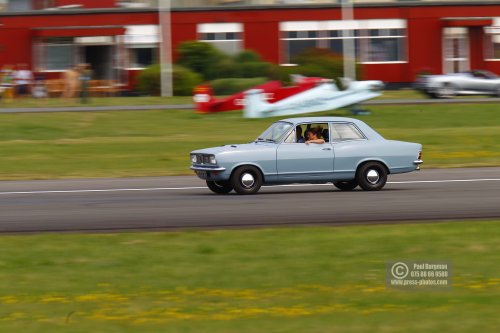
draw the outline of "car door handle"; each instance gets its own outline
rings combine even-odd
[[[322,148],[322,150],[332,150],[332,148]]]

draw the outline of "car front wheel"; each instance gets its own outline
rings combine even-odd
[[[334,182],[334,186],[341,190],[346,191],[351,191],[355,189],[358,185],[358,184],[356,180],[352,180],[350,181],[346,181]]]
[[[456,90],[453,86],[452,84],[448,83],[447,83],[442,84],[435,92],[436,97],[441,98],[453,98],[456,94]]]
[[[226,194],[232,191],[234,189],[229,181],[206,181],[208,188],[213,192],[219,194]]]
[[[261,186],[263,182],[263,178],[261,172],[256,167],[250,166],[244,166],[235,170],[231,178],[231,183],[235,191],[239,194],[253,194],[257,193]]]
[[[377,191],[382,189],[385,185],[387,181],[387,171],[385,167],[381,164],[377,162],[370,162],[362,165],[359,169],[357,173],[356,179],[358,183],[363,190],[370,191]]]

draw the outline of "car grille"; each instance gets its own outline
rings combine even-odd
[[[196,164],[210,164],[210,159],[209,155],[200,154],[196,154]]]

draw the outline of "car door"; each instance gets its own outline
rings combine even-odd
[[[331,123],[331,132],[332,144],[335,152],[334,167],[334,180],[340,180],[352,179],[354,178],[357,166],[361,160],[367,156],[373,155],[373,148],[362,132],[352,123],[345,122]]]
[[[329,141],[322,144],[309,143],[311,144],[301,143],[297,143],[296,140],[292,140],[288,139],[279,145],[277,149],[277,163],[278,181],[291,182],[295,181],[299,182],[308,181],[332,180],[333,172],[333,166],[334,154],[332,145]],[[295,128],[290,134],[289,138],[295,136]],[[328,124],[324,123],[325,127],[328,128]]]
[[[471,72],[470,75],[471,75],[467,82],[466,90],[478,92],[487,92],[491,90],[490,85],[491,85],[491,81],[481,72],[479,71],[475,71],[477,72]]]

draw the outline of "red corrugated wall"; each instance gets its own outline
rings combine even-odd
[[[500,17],[500,5],[462,6],[446,6],[359,7],[355,9],[354,19],[390,19],[398,18],[407,20],[407,63],[365,64],[363,79],[379,79],[389,82],[412,82],[420,71],[429,71],[435,73],[442,73],[442,30],[444,17]],[[172,43],[174,48],[184,41],[197,39],[196,28],[198,23],[238,22],[244,24],[244,47],[259,52],[265,60],[277,63],[282,61],[279,25],[281,21],[338,20],[341,14],[339,8],[312,8],[290,9],[281,9],[198,11],[173,11],[172,16]],[[158,13],[151,12],[50,15],[0,16],[0,60],[0,65],[8,63],[31,63],[31,46],[34,35],[32,28],[71,26],[103,26],[143,24],[158,24]],[[471,46],[471,67],[487,69],[500,74],[500,61],[484,61],[482,28],[470,28]]]

